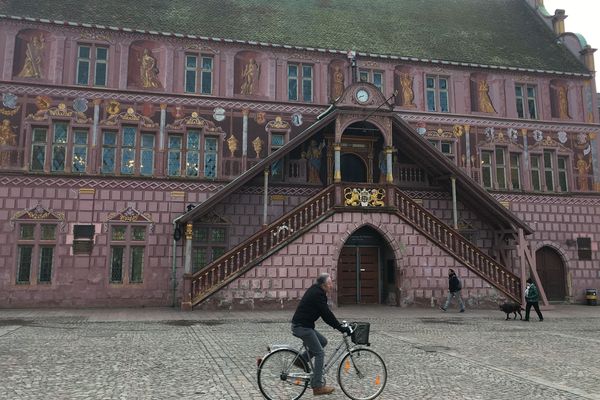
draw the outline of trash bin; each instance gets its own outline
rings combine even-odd
[[[595,289],[586,289],[586,297],[587,305],[596,306],[597,304],[597,290]]]

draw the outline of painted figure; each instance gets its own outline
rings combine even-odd
[[[140,76],[142,87],[147,88],[158,88],[162,87],[161,83],[158,78],[159,69],[156,64],[156,60],[151,54],[147,48],[143,50],[143,54],[140,60]]]
[[[478,88],[479,97],[478,95],[479,105],[479,111],[487,113],[494,113],[496,112],[492,104],[491,100],[489,96],[489,86],[486,81],[482,80],[483,81],[479,81]]]
[[[18,77],[23,77],[42,78],[42,61],[44,45],[44,38],[40,33],[39,37],[34,35],[30,43],[27,43],[26,50],[26,56],[24,65],[21,71],[19,72]]]
[[[578,172],[578,178],[577,178],[580,191],[588,191],[588,172],[590,168],[590,164],[583,159],[583,155],[579,154],[578,156],[578,160],[576,164],[576,168]]]
[[[260,74],[260,65],[256,63],[255,58],[250,58],[249,62],[245,66],[242,72],[242,78],[243,82],[241,86],[241,94],[250,95],[254,93],[254,85],[258,82]]]
[[[558,89],[559,110],[559,118],[564,119],[570,119],[569,113],[568,110],[568,99],[567,94],[568,92],[566,87],[562,86],[561,85]]]
[[[320,177],[321,157],[322,151],[325,146],[325,143],[318,144],[316,140],[312,139],[310,142],[309,148],[303,154],[308,161],[308,183],[322,183]]]
[[[0,146],[16,146],[16,135],[15,135],[8,119],[4,119],[0,127]],[[10,164],[11,150],[2,150],[0,153],[0,166],[6,166]]]
[[[343,94],[344,88],[344,75],[339,66],[336,66],[334,71],[333,78],[334,85],[333,86],[333,98],[334,100],[338,98]]]
[[[413,84],[413,77],[406,73],[401,73],[400,75],[402,90],[402,106],[414,106],[414,94],[412,86]]]

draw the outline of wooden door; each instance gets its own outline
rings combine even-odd
[[[564,301],[566,296],[566,281],[565,268],[561,257],[555,250],[549,247],[543,247],[536,252],[536,269],[547,297],[549,301]]]
[[[377,247],[364,247],[346,246],[342,248],[338,265],[338,304],[379,304],[379,252]]]

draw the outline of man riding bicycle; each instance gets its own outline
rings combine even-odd
[[[333,284],[330,275],[326,273],[322,273],[316,280],[316,282],[306,291],[297,308],[292,319],[292,334],[301,339],[308,350],[310,357],[315,357],[313,376],[311,383],[314,396],[328,394],[334,391],[333,387],[325,386],[323,375],[324,358],[325,355],[324,348],[327,344],[327,339],[315,329],[315,321],[321,317],[327,324],[343,333],[351,334],[351,329],[341,324],[329,308],[327,301],[327,294],[331,291]],[[305,353],[301,355],[305,361],[309,359],[308,354]]]

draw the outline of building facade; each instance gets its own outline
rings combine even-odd
[[[178,0],[161,8],[132,10],[116,3],[62,2],[58,7],[13,0],[0,4],[0,90],[2,94],[0,160],[0,307],[80,306],[283,307],[296,303],[319,272],[330,272],[336,281],[335,304],[436,305],[447,292],[446,269],[455,267],[464,281],[463,295],[470,306],[485,306],[505,298],[521,301],[524,278],[533,276],[543,288],[544,301],[583,302],[586,289],[600,287],[598,256],[600,208],[599,122],[592,49],[580,36],[564,31],[565,11],[548,14],[541,0],[488,1],[484,6],[468,0],[454,2],[439,13],[410,4],[374,3],[374,10],[361,10],[359,2],[320,1],[299,10],[294,0],[254,7],[256,2],[237,0],[225,6],[207,2],[202,10],[189,10]],[[474,16],[472,22],[455,22],[467,6]],[[323,22],[324,13],[341,24]]]

